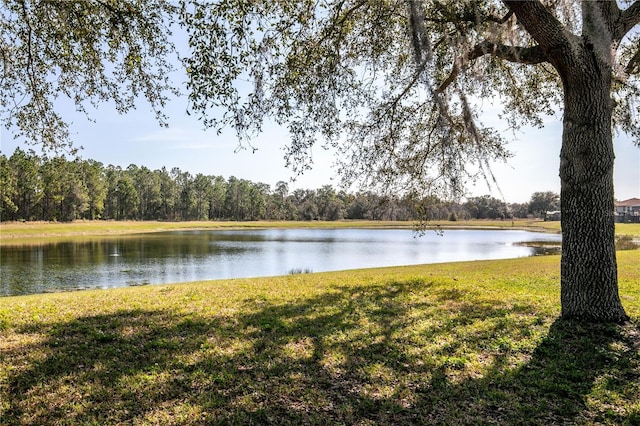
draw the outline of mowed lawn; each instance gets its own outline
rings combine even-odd
[[[624,326],[598,326],[559,321],[559,256],[296,275],[272,278],[232,280],[0,298],[0,425],[215,424],[298,424],[397,425],[430,424],[640,424],[640,250],[619,251],[620,293],[632,323]]]

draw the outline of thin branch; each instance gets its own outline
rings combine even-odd
[[[36,104],[40,102],[40,98],[35,94],[38,93],[38,85],[36,81],[36,75],[33,51],[33,29],[27,8],[26,3],[22,3],[22,11],[25,23],[27,27],[27,41],[26,45],[27,49],[27,56],[26,71],[31,85],[30,89],[33,100]]]
[[[476,46],[464,56],[456,60],[449,75],[440,85],[435,93],[442,93],[452,83],[466,63],[488,54],[505,60],[511,62],[532,65],[543,63],[549,61],[539,46],[530,47],[528,48],[499,44],[488,41],[484,41]]]
[[[638,49],[631,59],[630,59],[625,68],[625,73],[628,75],[639,73],[640,73],[640,48],[638,48]]]
[[[399,95],[395,97],[392,101],[388,103],[388,109],[395,111],[399,102],[411,89],[419,80],[423,73],[426,68],[428,61],[424,60],[419,66],[414,74],[413,78],[411,80]]]
[[[323,37],[318,41],[318,45],[320,45],[334,33],[336,29],[340,29],[344,23],[350,16],[367,3],[367,0],[360,0],[349,9],[347,10],[340,17],[340,12],[346,0],[342,0],[334,9],[335,11],[335,21],[331,22],[331,28],[327,31],[323,31],[324,33]],[[334,20],[332,18],[330,21]]]
[[[513,15],[513,11],[510,10],[504,17],[499,20],[495,21],[496,22],[500,24],[506,23]]]
[[[454,13],[448,13],[445,6],[438,2],[435,5],[437,9],[441,12],[444,17],[440,19],[432,17],[425,18],[426,21],[431,22],[440,23],[463,22],[479,23],[490,22],[502,24],[508,21],[513,15],[513,11],[508,11],[506,15],[502,17],[491,15],[480,15],[476,10],[465,10],[461,13],[458,14]]]

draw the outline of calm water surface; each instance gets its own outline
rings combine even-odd
[[[517,244],[521,242],[551,241],[560,242],[561,235],[535,233],[523,231],[448,230],[441,236],[432,231],[419,238],[410,230],[329,229],[269,229],[263,230],[219,231],[188,231],[160,233],[84,242],[63,242],[34,246],[0,246],[0,296],[78,289],[120,287],[133,285],[156,284],[212,279],[283,275],[295,270],[318,272],[359,268],[473,260],[523,257],[536,254],[536,249]]]

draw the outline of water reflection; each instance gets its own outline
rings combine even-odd
[[[223,278],[281,275],[293,270],[324,271],[371,267],[529,256],[548,248],[548,244],[520,245],[521,242],[560,242],[560,235],[532,233],[524,231],[448,230],[443,237],[432,232],[418,238],[411,230],[323,229],[272,229],[268,230],[214,231],[192,231],[172,232],[80,242],[59,242],[34,246],[0,246],[0,295],[10,295],[90,288],[103,288]]]

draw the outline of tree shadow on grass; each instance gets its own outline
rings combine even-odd
[[[419,280],[408,282],[392,282],[370,287],[346,287],[288,304],[274,304],[263,298],[245,300],[238,314],[212,316],[155,311],[131,310],[17,330],[26,335],[45,334],[45,338],[2,355],[11,366],[2,393],[2,424],[475,424],[482,423],[559,424],[603,422],[636,424],[640,418],[638,334],[636,327],[599,326],[557,321],[549,326],[530,305],[471,297],[465,292]],[[534,340],[539,333],[546,334],[541,340]]]

